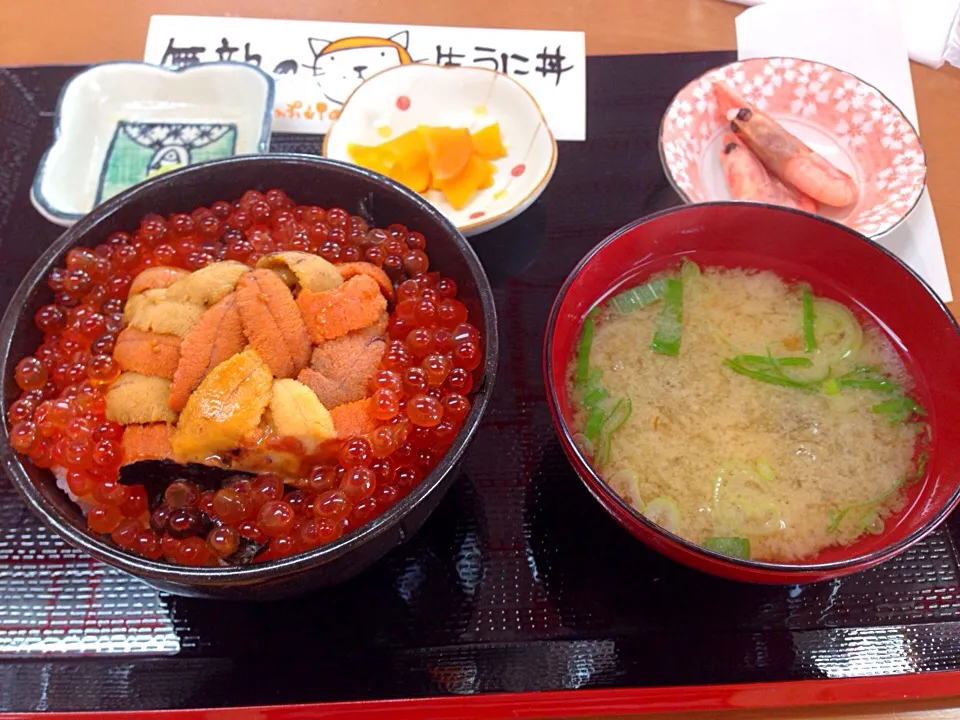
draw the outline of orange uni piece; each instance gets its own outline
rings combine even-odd
[[[179,336],[144,331],[128,326],[118,336],[113,354],[114,358],[123,370],[161,377],[167,379],[173,379],[180,358],[181,340]]]
[[[144,270],[135,277],[131,285],[128,295],[132,296],[149,289],[163,289],[168,287],[178,280],[190,274],[189,271],[180,268],[165,266],[154,266]]]
[[[180,350],[180,360],[174,375],[168,406],[179,413],[184,407],[190,395],[197,387],[209,371],[244,348],[246,341],[236,303],[237,299],[236,292],[231,292],[204,312],[183,340]]]
[[[330,291],[316,292],[302,289],[296,301],[312,340],[317,343],[338,338],[352,331],[362,329],[378,321],[387,304],[376,281],[362,274],[349,279],[340,287]]]
[[[172,426],[165,423],[150,423],[152,424],[129,425],[125,427],[121,443],[123,451],[123,464],[150,459],[163,459],[172,457],[172,451],[170,443],[170,437],[172,433]]]
[[[394,290],[393,285],[388,275],[379,267],[371,263],[363,262],[350,262],[341,264],[336,266],[343,280],[346,281],[358,275],[366,275],[372,279],[377,283],[387,300],[392,302],[394,297]]]
[[[330,412],[337,434],[337,439],[345,439],[352,436],[366,434],[376,428],[377,422],[371,412],[371,398],[368,397],[357,401],[340,405],[334,408]]]
[[[263,269],[258,269],[242,276],[237,283],[237,306],[244,331],[251,345],[277,378],[294,378],[309,362],[311,343],[305,323],[289,289],[274,271]]]
[[[361,399],[368,394],[368,382],[376,371],[386,346],[376,325],[363,330],[350,333],[340,338],[322,343],[313,350],[310,367],[301,371],[297,379],[311,389],[325,407],[330,408]]]

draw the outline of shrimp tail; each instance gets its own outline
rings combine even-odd
[[[859,194],[857,184],[849,175],[837,168],[789,132],[767,114],[750,106],[733,90],[723,83],[715,83],[714,88],[718,104],[727,118],[733,108],[737,111],[730,120],[731,129],[756,155],[767,169],[784,183],[815,201],[834,207],[843,207],[855,203]],[[802,209],[809,209],[810,203],[803,203]]]
[[[748,106],[745,100],[731,87],[727,84],[721,81],[714,81],[713,85],[714,97],[718,105],[720,112],[724,119],[728,119],[729,112],[734,109],[738,110]]]

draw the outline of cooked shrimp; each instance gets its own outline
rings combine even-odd
[[[836,207],[843,207],[854,203],[858,196],[858,185],[850,176],[837,168],[785,129],[772,118],[761,111],[751,107],[729,87],[723,83],[714,82],[715,94],[722,112],[737,108],[737,112],[730,122],[732,129],[757,156],[767,169],[782,181],[823,204]]]
[[[732,133],[725,133],[722,139],[720,158],[727,184],[734,199],[770,203],[814,212],[818,209],[816,202],[806,195],[784,185],[780,180],[771,176],[753,153]]]

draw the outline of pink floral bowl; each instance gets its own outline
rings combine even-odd
[[[711,83],[721,80],[740,93],[748,103],[774,117],[790,132],[857,181],[861,193],[855,205],[840,209],[821,206],[821,214],[873,238],[885,234],[905,219],[919,201],[925,185],[927,162],[916,130],[899,109],[876,88],[846,72],[820,63],[792,58],[756,58],[733,63],[711,70],[686,85],[673,99],[662,120],[659,141],[660,154],[665,173],[677,192],[688,203],[732,199],[719,160],[723,135],[730,125],[714,98]]]

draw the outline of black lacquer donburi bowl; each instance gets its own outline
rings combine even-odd
[[[476,254],[458,230],[419,195],[378,174],[339,162],[303,155],[241,156],[191,167],[149,180],[104,203],[63,234],[41,257],[22,281],[5,312],[0,329],[4,412],[19,392],[13,378],[16,361],[35,350],[42,338],[32,319],[41,306],[52,301],[52,292],[44,280],[51,269],[61,264],[70,247],[97,245],[115,231],[131,231],[145,214],[185,212],[217,200],[238,198],[247,190],[284,189],[297,203],[343,208],[379,228],[398,222],[425,235],[432,268],[455,280],[471,321],[481,331],[484,346],[483,379],[472,398],[472,407],[452,447],[433,470],[410,494],[373,520],[336,541],[310,551],[272,561],[240,567],[184,567],[153,561],[128,553],[88,532],[81,511],[58,489],[52,472],[37,467],[11,450],[5,423],[0,438],[0,457],[6,471],[32,510],[68,543],[165,591],[188,596],[269,601],[337,583],[359,573],[418,530],[456,479],[460,461],[476,431],[491,395],[497,367],[498,347],[496,315],[490,285]]]

